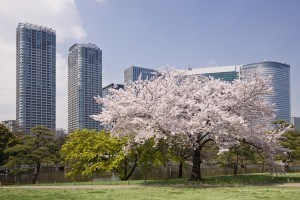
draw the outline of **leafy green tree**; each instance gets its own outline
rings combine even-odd
[[[22,165],[26,165],[34,168],[34,171],[32,179],[32,183],[35,183],[40,172],[42,164],[53,164],[58,161],[58,148],[54,140],[54,136],[53,132],[49,129],[45,127],[41,126],[36,126],[30,129],[30,134],[23,135],[20,139],[20,143],[6,149],[5,153],[9,154],[9,158],[7,166],[16,168],[16,174],[22,169]]]
[[[137,165],[142,168],[141,169],[145,176],[146,179],[148,174],[148,173],[152,171],[154,169],[161,166],[166,165],[167,162],[173,159],[175,155],[174,155],[172,151],[170,151],[169,147],[166,141],[162,139],[155,141],[154,137],[149,139],[147,140],[142,144],[136,144],[136,146],[135,150],[133,149],[131,150],[137,152],[138,161]]]
[[[284,137],[282,141],[282,145],[286,148],[288,148],[290,151],[287,152],[287,157],[282,160],[286,163],[287,163],[286,167],[286,171],[292,171],[292,169],[294,168],[290,169],[289,165],[293,165],[291,166],[293,167],[295,162],[299,162],[300,160],[300,132],[298,131],[292,130],[284,134]]]
[[[62,146],[61,153],[62,158],[68,169],[67,175],[74,179],[81,174],[86,179],[91,179],[93,173],[97,173],[105,175],[108,175],[116,171],[119,175],[121,180],[127,180],[130,178],[137,166],[140,166],[145,175],[155,167],[164,165],[166,163],[169,151],[166,145],[163,141],[155,142],[153,138],[146,141],[142,144],[132,143],[128,141],[128,138],[118,138],[112,137],[108,131],[101,131],[82,129],[84,130],[78,130],[68,135],[66,143]],[[126,148],[131,150],[127,151]],[[130,143],[130,149],[128,146]]]
[[[193,148],[189,145],[185,143],[179,142],[182,138],[179,136],[175,136],[177,137],[168,138],[168,140],[171,145],[169,148],[168,152],[168,156],[167,160],[169,160],[175,163],[177,163],[179,164],[178,169],[178,178],[182,178],[183,176],[183,168],[187,166],[187,165],[186,161],[192,159],[193,152]]]
[[[247,165],[252,164],[256,164],[257,162],[257,157],[258,159],[257,153],[254,148],[253,148],[249,145],[245,143],[242,143],[238,146],[230,148],[228,152],[225,152],[218,157],[218,163],[222,166],[230,168],[234,169],[233,170],[233,175],[237,175],[238,170],[238,166],[241,166],[243,169],[245,173]]]
[[[2,124],[0,124],[0,166],[1,166],[6,163],[8,159],[8,155],[5,153],[4,152],[5,149],[13,145],[16,141],[14,136],[6,126]]]
[[[74,179],[79,175],[82,175],[84,178],[89,179],[91,178],[94,172],[96,172],[104,174],[108,174],[112,171],[117,170],[124,157],[120,154],[122,149],[126,142],[110,136],[109,132],[84,129],[82,130],[78,130],[68,135],[66,142],[62,147],[61,154],[63,161],[69,169],[67,175]]]
[[[58,147],[60,151],[63,145],[66,141],[67,133],[65,129],[57,129],[55,133],[54,139],[58,146]]]

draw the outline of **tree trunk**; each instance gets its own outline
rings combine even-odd
[[[128,159],[126,156],[124,160],[123,170],[120,177],[122,181],[123,180],[126,180],[127,172],[128,172],[128,168],[129,162],[128,164]]]
[[[194,151],[193,159],[193,163],[191,177],[190,179],[196,181],[201,180],[201,172],[200,168],[201,162],[200,155],[201,151],[201,147],[197,147]]]
[[[33,174],[32,184],[35,184],[37,180],[38,175],[40,171],[40,163],[38,163],[37,165],[36,163],[36,168]]]
[[[178,178],[182,178],[183,176],[183,162],[181,161],[180,160],[178,174]]]
[[[237,171],[239,163],[239,153],[236,147],[236,159],[235,163],[233,167],[233,175],[237,175]]]
[[[242,166],[244,166],[244,174],[248,173],[247,172],[247,165],[246,164]]]
[[[236,160],[236,163],[234,163],[233,170],[233,175],[237,175],[238,163],[238,157]]]
[[[133,173],[135,169],[137,166],[137,161],[138,159],[136,154],[134,164],[130,170],[130,172],[126,175],[125,180],[129,180],[129,179]]]
[[[237,175],[238,166],[235,164],[234,165],[233,175]]]

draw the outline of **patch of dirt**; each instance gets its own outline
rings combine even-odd
[[[300,187],[300,183],[285,183],[278,186],[289,187]]]

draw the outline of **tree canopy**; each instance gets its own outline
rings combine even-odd
[[[83,175],[85,178],[90,179],[94,172],[106,174],[116,169],[118,166],[119,159],[117,159],[125,143],[124,138],[123,140],[119,140],[116,138],[110,136],[109,132],[84,129],[82,130],[78,130],[74,132],[69,134],[67,137],[66,143],[62,146],[61,153],[63,159],[68,168],[68,173],[66,174],[74,179],[79,175]]]
[[[8,159],[8,155],[4,153],[4,150],[7,148],[11,146],[15,143],[15,138],[13,134],[11,132],[5,125],[1,124],[0,125],[0,166],[4,164],[7,160]]]
[[[277,166],[274,157],[275,153],[282,153],[285,151],[278,142],[285,130],[265,134],[270,129],[269,124],[274,117],[274,107],[266,102],[264,96],[272,94],[272,89],[268,86],[270,79],[264,80],[255,74],[249,77],[244,77],[231,83],[207,77],[190,75],[173,70],[164,70],[159,73],[159,75],[152,80],[138,80],[131,85],[127,85],[125,90],[111,90],[111,95],[104,98],[97,98],[97,102],[103,106],[103,112],[92,117],[95,119],[111,127],[111,131],[114,136],[131,138],[131,140],[137,143],[143,143],[151,138],[155,140],[163,139],[167,141],[172,141],[168,138],[179,137],[182,144],[187,144],[194,149],[193,164],[191,179],[197,180],[201,179],[200,167],[201,161],[200,157],[203,146],[208,142],[213,140],[219,148],[219,152],[227,151],[230,147],[238,145],[242,142],[249,144],[260,150],[265,156],[272,170],[281,170]]]
[[[287,165],[286,164],[286,169],[287,171],[291,171],[290,165],[292,165],[293,166],[295,162],[300,162],[300,132],[295,130],[291,130],[286,133],[285,133],[281,143],[282,143],[283,147],[284,147],[290,150],[287,153],[287,157],[283,157],[283,161],[285,161]]]
[[[82,130],[78,130],[68,135],[67,140],[61,149],[61,153],[63,160],[67,167],[68,171],[67,175],[74,179],[81,175],[86,179],[91,179],[94,173],[105,175],[109,175],[113,172],[117,172],[122,180],[128,180],[131,176],[137,166],[140,166],[145,173],[152,169],[154,167],[163,165],[167,160],[168,153],[164,143],[160,142],[156,143],[156,147],[153,149],[154,140],[150,139],[142,144],[131,143],[131,148],[127,151],[125,148],[129,138],[118,138],[114,137],[107,131],[100,131],[84,129]]]

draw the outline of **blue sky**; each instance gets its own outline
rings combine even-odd
[[[292,116],[300,116],[300,81],[298,77],[300,73],[300,1],[294,0],[174,0],[80,0],[76,1],[68,0],[42,0],[38,1],[30,0],[25,4],[20,0],[1,0],[0,5],[0,21],[3,25],[0,29],[0,61],[1,70],[7,73],[0,75],[0,92],[1,97],[0,104],[1,115],[0,120],[15,119],[15,30],[18,22],[27,22],[51,27],[57,31],[57,58],[57,128],[67,128],[67,89],[66,85],[67,65],[67,56],[69,47],[75,43],[89,42],[94,43],[103,50],[103,86],[112,82],[117,83],[123,83],[123,72],[125,68],[135,65],[150,68],[156,68],[166,64],[170,64],[177,68],[216,66],[253,63],[265,60],[284,62],[291,65]],[[4,52],[2,48],[10,48],[9,52]],[[23,10],[27,6],[27,11]]]

